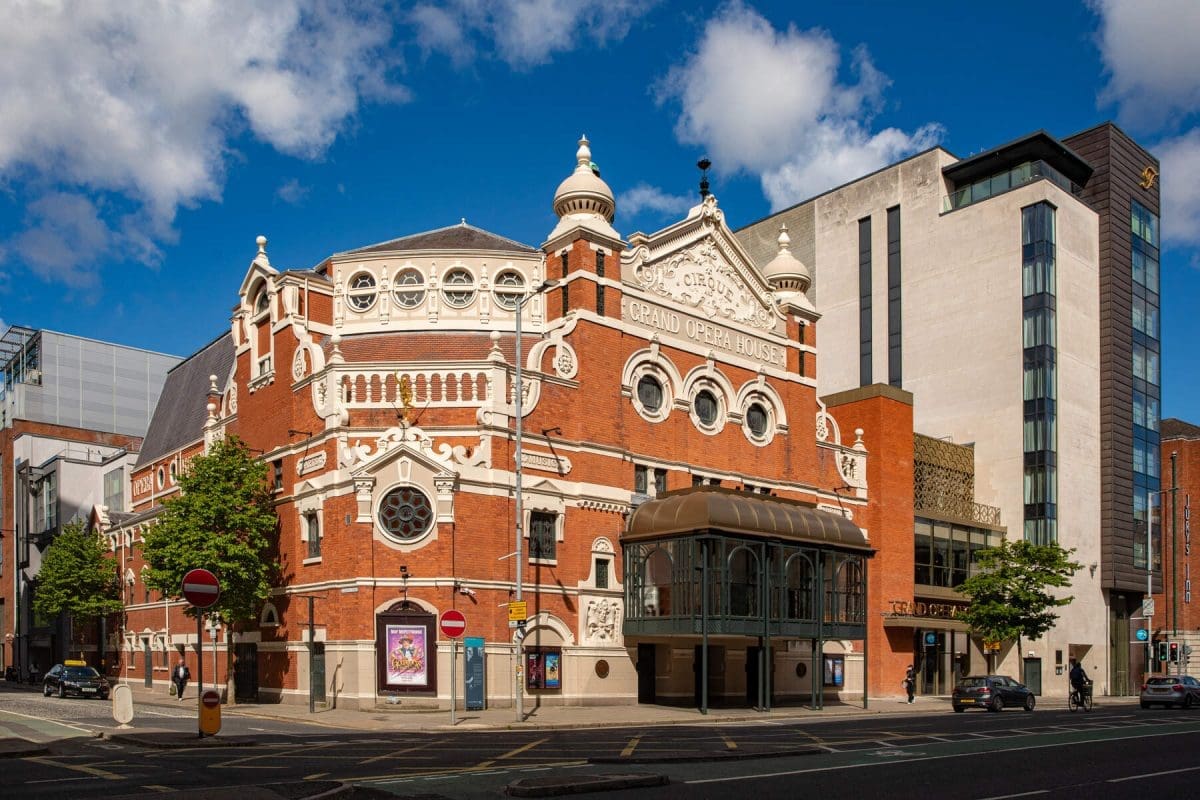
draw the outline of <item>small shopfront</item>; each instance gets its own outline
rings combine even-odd
[[[918,695],[949,695],[960,678],[971,673],[973,662],[977,672],[984,668],[984,661],[972,658],[972,649],[978,654],[978,648],[972,642],[967,625],[955,618],[965,604],[941,599],[917,598],[912,601],[892,600],[884,614],[884,627],[888,629],[901,629],[901,633],[911,631],[913,665],[917,680],[916,691]]]

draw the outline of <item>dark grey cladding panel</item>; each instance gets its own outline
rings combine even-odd
[[[815,200],[800,205],[794,206],[750,225],[735,232],[735,236],[746,250],[755,265],[760,269],[773,259],[779,252],[778,241],[781,223],[787,225],[791,251],[808,269],[816,287],[815,240]]]
[[[348,251],[338,255],[354,255],[400,251],[439,250],[461,250],[539,253],[536,248],[464,223],[435,230],[419,233]]]
[[[144,441],[137,463],[138,468],[203,437],[203,424],[207,418],[207,403],[210,384],[209,376],[216,375],[218,388],[224,390],[234,359],[234,347],[230,333],[226,333],[201,349],[169,372]]]

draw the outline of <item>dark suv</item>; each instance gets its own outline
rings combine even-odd
[[[988,675],[964,677],[953,690],[952,703],[954,712],[961,712],[968,708],[983,708],[995,712],[1007,707],[1018,707],[1031,712],[1036,704],[1035,696],[1027,687],[1007,676]]]
[[[106,700],[109,696],[110,688],[108,681],[95,670],[82,661],[69,661],[56,665],[47,672],[43,679],[43,695],[48,696],[55,692],[60,698],[70,695],[75,695],[86,698],[95,697]]]

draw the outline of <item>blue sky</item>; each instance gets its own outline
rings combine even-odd
[[[273,2],[128,5],[124,0],[48,3],[14,0],[0,33],[0,324],[22,323],[185,356],[226,329],[236,291],[262,233],[276,268],[309,268],[331,253],[466,220],[492,231],[538,246],[553,227],[552,194],[573,166],[577,137],[586,132],[596,161],[618,198],[617,231],[654,230],[676,219],[695,197],[698,157],[712,157],[712,188],[735,227],[937,143],[963,157],[1041,128],[1061,138],[1112,118],[1163,161],[1163,414],[1200,422],[1195,343],[1200,336],[1200,132],[1200,4],[1189,0],[1026,2],[655,3],[638,0],[461,0],[440,4]]]

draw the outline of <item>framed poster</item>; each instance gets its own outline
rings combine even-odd
[[[425,687],[429,685],[427,638],[427,630],[425,626],[389,624],[385,627],[386,656],[385,673],[385,684],[390,687]]]
[[[545,688],[552,689],[560,688],[560,673],[559,669],[560,661],[560,654],[556,652],[549,652],[545,654]]]
[[[526,649],[525,659],[526,669],[526,686],[528,690],[551,689],[561,689],[561,650],[557,648],[532,646]]]

